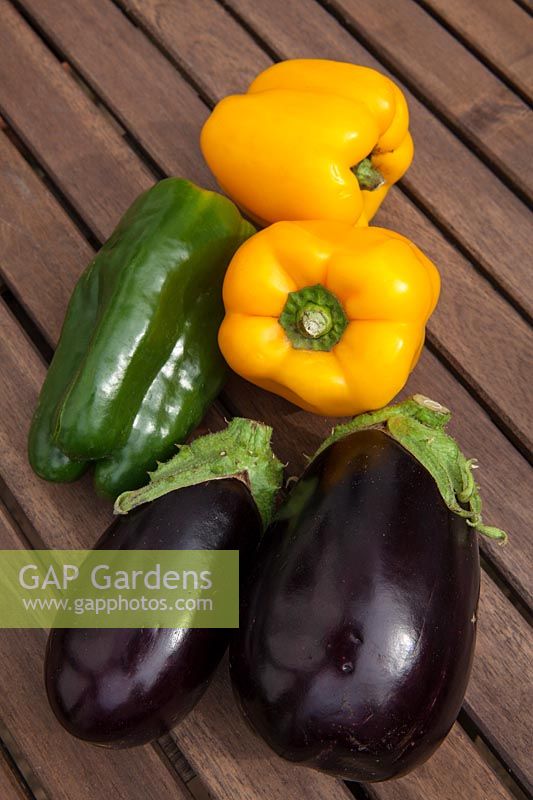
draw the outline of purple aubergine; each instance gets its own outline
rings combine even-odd
[[[232,630],[223,629],[57,629],[50,632],[45,667],[46,688],[50,704],[58,720],[74,736],[93,743],[110,747],[134,746],[153,740],[172,728],[190,711],[205,691],[227,647]],[[225,431],[195,440],[175,457],[176,472],[160,496],[158,480],[143,489],[121,495],[117,502],[121,510],[134,509],[114,522],[96,544],[96,548],[110,550],[239,550],[239,572],[242,577],[248,572],[273,500],[281,479],[281,466],[269,448],[271,428],[245,420],[234,420]],[[194,457],[197,461],[191,475],[223,473],[227,456],[243,466],[234,472],[248,478],[248,486],[242,480],[229,477],[182,486],[191,476],[180,472],[184,463],[188,470]],[[256,492],[256,477],[261,472],[261,492]],[[182,488],[168,490],[176,479]],[[156,498],[146,503],[142,493],[152,496]],[[168,471],[168,464],[159,469]]]
[[[323,449],[301,477],[264,536],[242,606],[241,627],[230,648],[230,668],[234,689],[245,718],[277,753],[287,759],[353,781],[378,781],[400,776],[428,758],[445,737],[458,715],[468,682],[474,650],[480,577],[477,535],[471,526],[447,507],[433,477],[415,457],[383,430],[368,429],[345,436]]]
[[[98,744],[119,747],[138,745],[158,737],[178,723],[193,707],[207,688],[211,677],[227,647],[230,631],[223,629],[103,629],[56,629],[50,635],[46,657],[46,687],[49,701],[57,718],[68,731],[79,738]],[[166,550],[235,549],[240,550],[240,571],[245,575],[261,534],[261,519],[250,493],[241,481],[229,479],[185,488],[168,494],[116,520],[97,543],[100,549],[162,549]]]

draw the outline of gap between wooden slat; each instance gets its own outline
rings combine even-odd
[[[83,237],[93,249],[98,249],[101,245],[98,239],[57,185],[50,179],[47,173],[23,142],[12,127],[6,121],[2,127],[2,131],[50,192],[59,204],[66,212]]]
[[[18,0],[9,0],[28,25],[43,42],[60,63],[79,85],[96,106],[118,130],[123,139],[152,172],[155,180],[159,180],[165,177],[165,173],[147,150],[135,137],[132,133],[126,130],[117,116],[105,101],[87,81],[54,40],[32,16]],[[60,189],[56,187],[59,195],[61,195]],[[76,214],[74,208],[72,213]],[[69,201],[65,199],[65,204]]]
[[[181,76],[191,87],[206,106],[210,107],[210,100],[203,88],[192,76],[189,76],[182,66],[162,44],[143,25],[139,24],[135,18],[120,4],[119,0],[108,0],[134,27],[139,29],[143,34],[167,59]],[[11,0],[11,2],[18,2],[18,0]]]
[[[514,2],[522,8],[529,14],[533,16],[533,7],[532,3],[527,0],[514,0]]]
[[[480,550],[480,554],[481,566],[502,594],[509,600],[528,626],[533,629],[533,610],[528,607],[513,587],[507,581],[495,562],[489,560],[484,552]]]
[[[8,731],[0,721],[0,770],[4,765],[9,772],[14,785],[16,788],[17,797],[24,798],[28,800],[49,800],[46,794],[35,777],[30,771],[25,764],[19,762],[23,759],[15,760],[16,748],[10,740],[10,736]]]
[[[532,795],[532,787],[523,784],[501,756],[488,741],[483,731],[463,707],[458,718],[458,722],[463,730],[472,742],[481,756],[497,776],[500,781],[513,795],[518,800],[531,800]]]
[[[397,185],[398,189],[423,213],[440,232],[443,236],[490,284],[529,325],[533,324],[533,316],[519,302],[517,297],[512,295],[491,271],[483,264],[460,238],[456,235],[452,231],[431,209],[426,206],[422,197],[402,180]]]
[[[450,22],[443,18],[439,12],[424,0],[412,0],[418,5],[454,38],[478,60],[499,80],[504,84],[531,108],[533,107],[533,103],[532,98],[515,83],[512,78],[503,71],[492,61],[471,41],[464,35]]]
[[[7,305],[38,351],[47,365],[51,362],[53,354],[53,350],[35,322],[9,288],[5,288],[2,293],[2,301]]]
[[[478,389],[473,383],[469,383],[455,364],[442,349],[436,346],[432,335],[428,331],[425,342],[425,346],[443,365],[452,374],[455,379],[471,396],[476,402],[487,414],[493,422],[504,434],[509,441],[515,448],[525,459],[529,464],[533,464],[533,454],[520,438],[495,411],[485,399]]]

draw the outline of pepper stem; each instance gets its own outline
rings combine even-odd
[[[373,191],[377,189],[385,183],[385,179],[381,173],[372,163],[371,156],[368,156],[352,168],[352,171],[356,177],[362,190],[369,191]]]
[[[333,324],[330,309],[326,307],[319,306],[313,303],[309,303],[298,313],[298,326],[302,335],[315,339],[319,338],[329,332]]]
[[[330,351],[340,340],[348,322],[346,315],[339,300],[327,289],[318,283],[317,285],[305,287],[289,294],[279,321],[293,347],[299,349]]]
[[[139,489],[122,493],[115,501],[114,514],[125,514],[140,505],[151,501],[171,491],[216,479],[235,478],[244,482],[249,489],[260,513],[265,528],[269,523],[276,495],[281,485],[283,468],[269,446],[273,428],[258,422],[241,418],[234,418],[224,430],[197,438],[191,444],[179,446],[177,454],[167,462],[159,464],[155,471],[149,473],[149,483]]]
[[[472,472],[476,465],[475,459],[466,459],[455,440],[444,431],[451,417],[451,412],[439,403],[419,394],[403,402],[357,416],[349,422],[334,428],[331,435],[321,446],[314,457],[332,444],[350,434],[371,428],[380,428],[397,441],[421,463],[433,477],[448,508],[466,520],[467,524],[486,537],[505,543],[508,537],[503,530],[483,524],[481,513],[481,498]]]

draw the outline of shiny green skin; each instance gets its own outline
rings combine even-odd
[[[218,329],[223,316],[222,281],[232,254],[254,231],[229,200],[213,192],[203,190],[184,180],[172,178],[160,182],[137,199],[81,278],[72,297],[59,344],[43,388],[30,433],[29,448],[30,462],[37,473],[48,480],[75,480],[91,460],[95,462],[95,485],[100,492],[112,497],[146,482],[146,472],[173,454],[175,445],[187,438],[221,388],[226,368],[217,344]]]

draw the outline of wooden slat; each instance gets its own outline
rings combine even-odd
[[[237,769],[243,750],[250,756],[245,763],[258,758],[257,743],[252,739],[240,740],[237,748],[227,747],[226,729],[231,723],[237,732],[242,729],[242,724],[236,715],[232,723],[228,722],[233,706],[229,691],[215,691],[219,704],[206,701],[192,717],[180,726],[176,734],[180,746],[195,765],[209,781],[211,786],[217,786],[223,780],[227,796],[231,796],[240,780]],[[55,547],[89,545],[99,528],[99,519],[91,512],[92,494],[89,487],[54,487],[49,489],[57,496],[68,492],[70,496],[61,506],[67,512],[52,523],[47,521],[46,498],[47,485],[33,478],[24,456],[18,464],[17,480],[10,484],[11,490],[25,507],[26,513],[40,531],[43,521],[48,534],[42,537],[49,543],[52,536]],[[35,396],[43,368],[29,346],[24,344],[22,337],[13,346],[14,332],[13,323],[6,319],[1,358],[9,378],[6,384],[3,402],[6,436],[2,447],[7,468],[6,480],[9,484],[13,471],[9,466],[17,461],[17,454],[24,453],[26,429],[34,400],[25,403],[23,398]],[[270,416],[277,418],[276,443],[282,457],[286,457],[290,443],[292,468],[301,466],[295,462],[302,443],[305,449],[308,441],[305,429],[291,420],[291,408],[281,402],[282,412],[270,405]],[[203,755],[206,742],[220,737],[218,758],[227,766],[233,764],[236,771],[221,779],[217,762],[211,760],[206,764]],[[26,219],[39,222],[39,200],[47,194],[42,186],[27,184],[24,172],[22,178],[23,184],[30,188],[35,201],[32,212]],[[66,224],[64,236],[59,233],[58,222],[63,213],[59,208],[53,225],[61,240],[77,235]],[[270,791],[284,785],[285,777],[279,779],[279,767],[267,782]],[[292,414],[313,428],[320,419],[297,411]],[[85,514],[74,523],[69,517],[71,508],[85,509]],[[44,219],[52,219],[53,202],[50,198]],[[54,312],[53,328],[57,328],[57,320],[62,313],[59,307]],[[504,674],[512,672],[513,666],[504,661],[502,668]],[[37,496],[31,482],[39,484],[42,496]],[[254,765],[246,779],[251,780],[257,771]],[[27,387],[29,376],[33,376],[34,388]],[[22,491],[19,487],[29,485],[31,489]],[[436,380],[436,369],[429,372]],[[240,389],[236,396],[242,397],[244,393]],[[295,448],[295,441],[300,441],[300,448]],[[25,251],[22,257],[27,258],[29,254]],[[312,452],[315,441],[307,452]],[[259,401],[264,403],[264,393]],[[478,707],[475,697],[473,707]],[[263,409],[261,416],[268,416]],[[279,425],[281,418],[286,425]],[[260,409],[252,408],[252,413]]]
[[[161,762],[152,748],[146,747],[130,750],[115,751],[98,748],[76,740],[64,731],[55,719],[47,703],[42,676],[43,660],[47,634],[40,630],[2,630],[0,634],[0,717],[39,781],[52,800],[116,800],[168,800],[172,799],[193,800],[187,789],[171,776],[166,766]],[[18,549],[22,546],[13,526],[2,509],[0,513],[0,549]],[[0,797],[4,798],[0,781]]]
[[[484,153],[530,199],[533,195],[533,120],[527,105],[418,5],[411,0],[395,0],[394,4],[385,0],[332,0],[331,4],[371,45],[378,55],[409,82],[424,99],[467,137],[475,148]]]
[[[152,174],[123,142],[115,127],[109,124],[102,125],[102,115],[92,102],[41,43],[7,0],[0,0],[0,14],[2,21],[0,28],[0,112],[28,145],[38,140],[41,144],[39,154],[46,169],[52,173],[57,183],[71,203],[76,206],[81,190],[84,194],[84,211],[96,235],[104,239],[110,230],[103,223],[109,224],[110,205],[120,212],[124,211],[138,194],[153,182]]]
[[[496,750],[511,767],[523,784],[533,790],[533,761],[531,757],[531,733],[533,701],[533,682],[531,678],[531,665],[533,661],[533,638],[530,627],[489,578],[485,574],[482,580],[476,651],[472,675],[465,702],[466,711],[478,725]]]
[[[438,307],[428,325],[429,336],[432,342],[463,378],[494,411],[527,450],[533,447],[533,421],[530,411],[529,387],[533,380],[533,363],[530,356],[533,342],[533,330],[469,264],[436,230],[416,207],[395,191],[380,214],[380,221],[384,226],[405,234],[414,240],[439,268],[442,280],[442,289]]]
[[[2,380],[0,384],[0,402],[2,409],[2,424],[0,428],[0,446],[2,454],[2,476],[9,489],[16,497],[26,516],[48,546],[58,548],[78,547],[79,528],[85,525],[88,518],[94,522],[96,532],[102,530],[111,518],[111,505],[94,497],[89,490],[90,483],[86,477],[82,482],[88,490],[83,494],[78,486],[48,484],[34,475],[28,467],[27,456],[27,437],[31,416],[36,405],[39,390],[45,374],[45,366],[33,348],[20,337],[8,336],[17,330],[2,303],[1,343],[2,347]],[[85,543],[91,547],[91,539]]]
[[[526,96],[530,97],[533,92],[533,21],[526,11],[512,0],[429,0],[424,0],[425,5],[433,11],[492,65]]]
[[[519,350],[532,336],[531,330],[497,293],[472,269],[468,263],[421,213],[399,191],[392,191],[380,214],[378,222],[411,236],[438,263],[443,279],[443,295],[438,309],[429,326],[434,342],[464,377],[526,447],[531,445],[533,434],[526,387],[531,380],[530,344]],[[181,7],[173,4],[161,6],[152,0],[127,0],[127,4],[176,57],[178,52],[198,81],[202,68],[203,52],[190,37],[184,36],[181,25]],[[204,78],[204,89],[209,88],[213,100],[233,90],[240,75],[233,68],[233,53],[239,51],[241,70],[247,65],[249,80],[260,69],[264,68],[264,53],[257,48],[252,62],[244,61],[251,45],[243,46],[250,39],[228,14],[222,16],[214,1],[200,4],[204,14],[213,11],[215,27],[221,42],[233,41],[234,45],[216,73]],[[502,338],[499,332],[504,328],[510,335]],[[279,15],[279,25],[285,25],[284,16]],[[224,48],[220,45],[218,55],[223,58]],[[516,381],[517,374],[524,377],[524,382]],[[511,384],[514,390],[512,400],[509,394]]]
[[[448,305],[448,319],[443,319],[446,308],[445,298],[430,325],[436,344],[517,437],[522,439],[526,447],[531,441],[531,422],[524,385],[515,381],[516,374],[522,374],[529,366],[529,339],[532,334],[520,317],[479,277],[421,213],[400,194],[394,192],[380,218],[386,223],[409,234],[418,229],[417,241],[439,264],[445,280],[445,290],[451,299]],[[95,180],[91,172],[86,183],[71,182],[65,173],[64,152],[54,156],[54,176],[66,181],[79,211],[95,230],[110,232],[123,206],[122,201],[125,194],[135,195],[138,184],[133,179],[129,192],[124,189],[125,177],[112,173],[99,177],[104,183],[101,194],[107,193],[105,206],[100,205],[95,219],[91,195],[85,204],[86,186]],[[23,41],[22,52],[32,51],[36,61],[45,63],[51,73],[57,66],[30,30],[18,19],[11,25],[14,39]],[[49,157],[49,142],[29,133],[33,149],[43,158]],[[85,116],[77,114],[76,104],[70,103],[67,109],[73,129],[80,130],[85,123]],[[498,324],[504,320],[510,335],[503,339],[497,334]],[[496,347],[487,362],[486,346],[490,339]],[[110,151],[110,160],[120,153],[114,141]],[[167,36],[172,31],[179,42],[180,30],[171,28],[166,24]],[[222,30],[218,34],[227,41],[232,30]],[[470,329],[464,335],[463,324],[468,313]],[[117,186],[117,197],[114,203],[109,185]],[[513,396],[507,390],[513,385]],[[487,330],[487,318],[492,321]],[[226,14],[225,19],[235,25]],[[107,125],[102,118],[101,126]]]
[[[480,771],[477,767],[475,775],[471,769],[472,761],[477,762],[479,757],[476,749],[463,731],[456,725],[442,746],[431,759],[410,775],[402,779],[367,787],[369,795],[376,800],[406,800],[406,791],[411,800],[490,800],[511,800],[512,795],[502,785],[488,766],[484,765]]]
[[[529,228],[529,210],[461,141],[403,86],[410,108],[410,125],[415,143],[415,159],[402,182],[423,209],[453,236],[527,313],[533,314],[533,284],[529,279],[531,236],[526,235]],[[368,66],[390,75],[387,70],[360,45],[335,19],[316,3],[305,0],[293,0],[289,5],[283,0],[269,0],[269,4],[257,4],[250,0],[228,0],[228,4],[250,25],[254,28],[273,51],[283,58],[306,57],[310,56],[343,60]],[[201,68],[201,61],[192,50],[190,63],[195,75]],[[515,230],[521,231],[520,235],[508,235]],[[248,80],[254,75],[251,68]],[[375,221],[380,224],[379,214]]]
[[[211,709],[209,709],[207,713],[207,718],[210,719],[211,717]],[[227,725],[222,725],[222,730],[227,730]],[[198,751],[197,749],[193,751],[196,755],[197,758],[198,756]],[[229,796],[235,797],[235,793],[231,794],[226,795]],[[224,715],[222,715],[221,719],[224,720]],[[284,794],[283,795],[279,795],[285,797],[288,795]],[[406,794],[408,795],[404,795],[405,797],[409,797],[410,795]],[[270,794],[269,796],[276,796],[271,794]],[[257,768],[255,771],[257,772]],[[262,766],[262,761],[261,764]],[[320,795],[323,796],[325,795]]]
[[[208,113],[205,105],[194,91],[142,32],[130,23],[116,6],[108,0],[95,0],[89,3],[79,0],[39,0],[25,3],[25,7],[54,39],[69,60],[77,67],[80,63],[86,65],[85,72],[90,72],[91,85],[119,118],[124,125],[134,132],[140,144],[148,151],[160,154],[159,165],[167,174],[185,174],[190,180],[206,185],[213,181],[208,168],[198,154],[198,147],[190,144],[197,143],[198,133]],[[171,140],[172,148],[167,147]]]
[[[67,218],[51,200],[34,174],[24,163],[6,140],[0,140],[0,169],[5,178],[5,192],[0,198],[0,216],[3,221],[3,269],[12,287],[38,322],[51,342],[57,340],[63,312],[69,293],[83,265],[90,257],[90,251]],[[485,463],[497,463],[502,451],[510,466],[501,473],[509,474],[507,492],[501,491],[500,495],[511,499],[502,508],[515,539],[516,547],[497,551],[495,558],[511,581],[516,583],[520,592],[527,593],[526,584],[528,579],[523,554],[530,545],[524,518],[517,519],[513,509],[520,509],[521,505],[517,500],[516,478],[510,476],[524,474],[523,462],[496,432],[497,443],[491,453],[490,444],[494,438],[489,435],[490,427],[479,441],[489,441],[489,450],[484,458]],[[464,290],[460,287],[448,304],[452,310],[463,307],[466,298],[472,297],[475,309],[480,305],[476,289],[466,285]],[[420,367],[414,375],[412,387],[429,392],[433,391],[432,368],[422,372]],[[449,401],[458,409],[469,398],[458,385],[455,395],[447,390]],[[451,287],[455,285],[454,269],[457,263],[457,256],[448,248],[443,254],[443,259],[447,265],[449,252]],[[419,229],[417,213],[409,203],[404,208],[413,210],[414,218],[403,230]],[[494,469],[494,476],[491,480],[497,494],[501,482],[498,471]],[[43,278],[39,283],[35,279],[36,258]],[[465,431],[476,430],[476,425],[464,423]],[[470,416],[475,420],[477,407],[469,401],[473,409]],[[111,216],[107,224],[102,218],[102,225],[111,228]],[[527,476],[522,483],[526,497]],[[501,324],[507,325],[501,312],[499,317]],[[508,348],[512,355],[514,345],[511,341]],[[496,354],[501,344],[497,341],[495,347]],[[471,451],[476,452],[475,439]],[[445,373],[437,366],[438,374]],[[497,497],[493,506],[498,509]],[[392,209],[396,198],[391,198]],[[260,407],[255,413],[262,414]],[[36,241],[39,249],[33,248]],[[446,310],[446,301],[441,308]],[[459,399],[453,404],[456,394]],[[486,287],[481,280],[479,286]]]
[[[81,235],[71,220],[45,190],[41,181],[5,136],[0,133],[0,177],[2,188],[0,195],[0,215],[1,269],[6,281],[20,298],[50,343],[55,343],[58,339],[62,323],[62,316],[79,274],[92,257],[93,250]]]
[[[235,704],[229,680],[225,659],[210,688],[200,703],[175,731],[173,735],[199,775],[204,772],[206,758],[210,764],[210,789],[222,800],[288,800],[292,798],[311,800],[352,800],[352,795],[343,785],[326,776],[314,771],[292,765],[276,757],[260,739],[252,734],[240,714],[235,712]],[[404,800],[412,800],[408,793]]]
[[[423,766],[401,780],[365,786],[369,794],[377,800],[471,800],[510,800],[511,796],[480,757],[479,753],[457,724],[436,754]],[[216,680],[199,706],[189,715],[186,733],[180,729],[180,747],[191,744],[196,752],[208,752],[218,768],[217,774],[224,775],[227,771],[236,772],[243,797],[249,800],[246,789],[252,776],[258,771],[269,752],[264,744],[256,739],[247,741],[251,746],[237,753],[237,759],[228,762],[227,755],[219,745],[224,736],[231,739],[245,730],[243,721],[239,719],[232,720],[238,727],[229,726],[223,717],[213,717],[210,706],[210,699],[221,694],[231,702],[227,672],[218,672]],[[302,768],[292,770],[292,775],[286,773],[286,763],[277,759],[279,784],[263,797],[272,800],[285,800],[286,781],[293,781],[300,773],[313,774]],[[233,800],[241,795],[227,793],[222,780],[216,788],[223,800]]]

